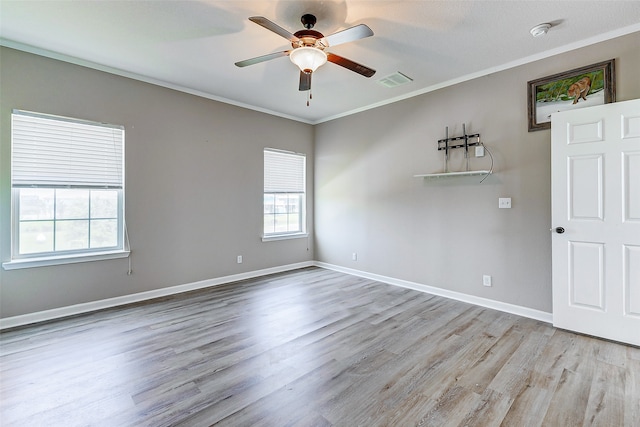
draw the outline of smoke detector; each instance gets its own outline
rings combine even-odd
[[[543,23],[536,26],[531,29],[530,32],[533,37],[539,37],[544,35],[548,32],[551,27],[551,24],[547,23]]]

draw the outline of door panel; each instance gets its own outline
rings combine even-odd
[[[640,99],[556,113],[552,116],[552,228],[563,227],[566,231],[562,234],[554,233],[552,240],[553,275],[553,324],[558,327],[640,346]]]
[[[623,211],[625,215],[624,221],[640,221],[640,152],[633,153],[623,153],[623,185],[624,189],[623,196]]]
[[[631,139],[640,137],[640,115],[636,115],[632,113],[627,114],[622,114],[622,139]]]
[[[569,242],[570,254],[570,269],[569,273],[570,295],[571,299],[570,304],[574,306],[581,306],[604,311],[604,276],[604,245],[599,243],[573,242]]]
[[[599,220],[603,220],[603,174],[602,166],[603,160],[602,155],[594,155],[590,156],[585,156],[569,157],[569,188],[568,186],[570,204],[569,205],[569,218],[576,220],[580,219]]]
[[[569,123],[567,127],[567,144],[574,144],[603,141],[603,123],[601,119],[594,122],[574,123]]]
[[[625,245],[624,252],[624,284],[626,307],[626,315],[631,316],[640,317],[640,286],[637,285],[640,284],[640,246]]]

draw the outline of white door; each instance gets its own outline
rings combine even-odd
[[[553,322],[556,327],[640,346],[640,99],[556,113],[552,115],[552,194]]]

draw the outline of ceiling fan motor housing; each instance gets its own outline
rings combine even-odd
[[[292,42],[292,47],[296,48],[299,47],[315,47],[321,49],[327,48],[322,42],[324,35],[318,31],[312,30],[300,30],[293,34],[298,38],[298,41]]]
[[[294,35],[298,40],[292,42],[292,48],[307,47],[314,47],[323,50],[329,46],[324,43],[324,35],[321,33],[312,29],[317,21],[315,16],[311,14],[306,14],[301,16],[301,22],[306,29],[295,32]]]

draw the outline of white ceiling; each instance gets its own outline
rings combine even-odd
[[[640,1],[429,1],[337,0],[315,1],[211,1],[27,1],[0,0],[0,41],[2,45],[66,60],[234,104],[309,123],[318,123],[548,56],[640,30]],[[315,14],[318,20],[314,29],[326,35],[361,23],[368,24],[375,36],[326,49],[377,70],[376,74],[369,79],[331,63],[324,65],[313,74],[311,106],[306,106],[307,92],[298,92],[298,69],[285,57],[243,68],[233,66],[237,61],[291,48],[287,40],[247,20],[251,16],[263,16],[292,32],[302,29],[300,18],[305,13]],[[388,89],[376,81],[398,71],[412,78],[411,84]],[[528,30],[545,21],[554,25],[546,36],[533,39]]]

